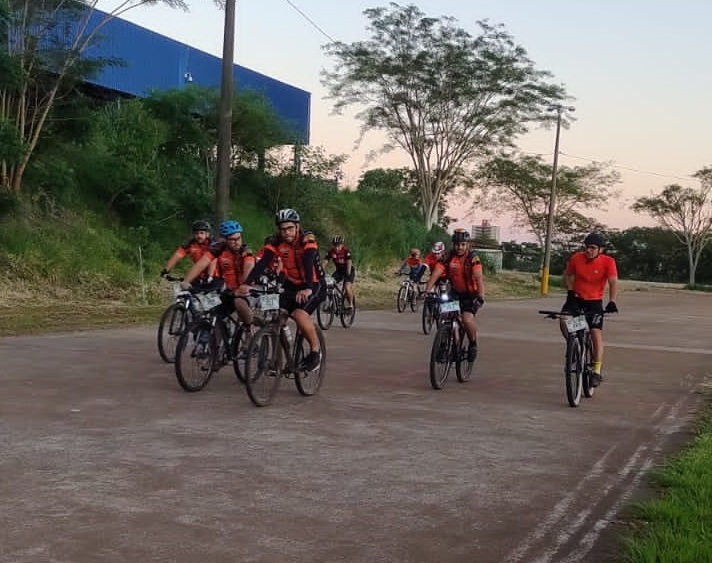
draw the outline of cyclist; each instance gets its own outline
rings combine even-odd
[[[478,310],[484,303],[485,291],[482,264],[476,252],[470,249],[470,233],[465,229],[456,229],[452,235],[452,249],[437,262],[426,284],[426,292],[430,292],[444,273],[451,286],[453,297],[459,300],[462,313],[462,321],[469,340],[467,358],[469,362],[474,362],[477,357],[477,332],[475,322],[475,316]]]
[[[440,241],[434,243],[429,254],[427,254],[424,260],[424,264],[428,267],[430,274],[433,272],[438,262],[442,257],[444,253],[445,247],[444,243]],[[445,271],[443,271],[438,281],[444,281],[447,279],[447,275]]]
[[[181,285],[184,289],[188,289],[192,281],[212,263],[217,261],[217,271],[228,291],[223,293],[223,300],[229,303],[229,312],[236,311],[239,319],[246,324],[252,324],[253,316],[248,301],[243,297],[237,296],[235,292],[252,270],[255,264],[254,252],[242,241],[243,228],[240,223],[234,220],[226,220],[220,224],[219,230],[222,240],[213,243],[205,254],[196,262],[185,276]]]
[[[591,378],[591,385],[596,388],[603,380],[601,373],[603,354],[603,312],[610,313],[619,312],[616,304],[617,294],[617,266],[614,258],[603,253],[605,246],[605,241],[602,235],[594,232],[584,238],[584,250],[574,253],[568,260],[564,275],[568,295],[561,311],[572,313],[585,313],[590,328],[593,351],[593,372]],[[608,285],[609,301],[603,308],[603,298],[606,285]],[[566,334],[565,327],[562,323],[562,331]]]
[[[202,220],[197,220],[192,223],[192,237],[182,245],[178,247],[168,260],[160,273],[161,277],[168,275],[173,268],[186,256],[190,256],[193,263],[198,262],[202,256],[206,253],[210,246],[211,242],[210,232],[211,226],[208,221]],[[201,270],[200,281],[212,281],[215,272],[216,264],[212,263],[205,271]]]
[[[353,290],[352,284],[355,278],[355,270],[350,250],[344,244],[344,239],[343,235],[335,235],[332,240],[332,246],[326,255],[325,259],[327,262],[331,260],[335,267],[333,278],[338,283],[343,282],[343,289],[346,302],[345,306],[347,310],[351,309]]]
[[[419,284],[426,268],[426,266],[420,258],[420,250],[417,248],[412,248],[408,257],[403,262],[398,272],[401,275],[407,274],[410,280],[416,284]]]
[[[282,260],[282,274],[284,278],[283,291],[280,295],[280,306],[289,312],[310,346],[310,352],[306,355],[302,368],[308,371],[315,371],[321,364],[321,351],[315,325],[311,316],[320,302],[325,298],[326,292],[323,269],[320,261],[315,235],[310,231],[302,230],[300,216],[294,209],[286,208],[278,211],[275,220],[278,230],[266,243],[262,249],[262,256],[237,293],[245,296],[249,294],[250,285],[255,283],[277,256]]]

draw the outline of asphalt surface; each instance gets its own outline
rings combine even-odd
[[[122,329],[0,339],[0,563],[194,562],[327,563],[509,563],[600,562],[615,517],[643,485],[646,473],[681,443],[701,406],[711,361],[712,297],[702,294],[625,292],[619,298],[620,314],[606,321],[605,381],[593,397],[574,410],[566,402],[562,372],[563,344],[555,323],[536,315],[537,309],[559,307],[558,298],[487,303],[480,316],[480,356],[472,382],[459,384],[453,374],[442,392],[431,389],[426,369],[432,337],[419,333],[419,314],[362,311],[351,330],[336,326],[327,332],[328,374],[319,395],[307,399],[298,394],[292,381],[285,380],[273,405],[255,409],[228,366],[219,372],[202,392],[190,394],[178,387],[172,367],[158,358],[153,327]]]

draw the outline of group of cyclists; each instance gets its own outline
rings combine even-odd
[[[312,314],[325,298],[324,270],[314,232],[303,229],[297,210],[286,208],[278,211],[275,218],[276,231],[264,241],[262,248],[256,254],[243,240],[243,227],[236,220],[227,220],[218,225],[219,239],[213,242],[210,237],[211,226],[205,221],[193,222],[193,236],[173,253],[160,273],[165,276],[184,257],[189,256],[193,262],[181,285],[186,290],[196,281],[204,284],[219,283],[242,323],[251,324],[253,319],[247,296],[251,287],[264,275],[280,278],[282,288],[279,305],[289,313],[309,344],[310,352],[304,357],[303,370],[314,371],[320,366],[322,354]],[[423,261],[418,248],[412,248],[399,271],[420,285],[425,272],[430,271],[423,290],[430,295],[439,283],[448,283],[450,298],[459,300],[463,326],[468,337],[467,360],[473,363],[478,355],[476,315],[485,302],[485,287],[482,263],[476,251],[471,248],[470,232],[465,229],[456,229],[451,235],[451,247],[447,251],[443,242],[436,242]],[[585,314],[590,326],[594,351],[592,385],[597,386],[602,382],[603,340],[603,314],[617,312],[617,271],[615,259],[604,253],[605,241],[599,233],[591,233],[584,239],[584,250],[574,253],[567,262],[564,278],[568,295],[561,311],[576,314]],[[353,301],[353,284],[355,277],[353,258],[341,235],[335,235],[324,260],[334,263],[334,280],[343,285],[347,311]],[[609,291],[609,301],[604,308],[603,301],[606,285]]]

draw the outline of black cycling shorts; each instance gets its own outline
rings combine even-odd
[[[480,296],[476,293],[458,293],[453,291],[451,294],[452,298],[459,300],[460,304],[460,308],[462,312],[469,312],[475,315],[480,307],[480,305],[477,299]]]
[[[301,309],[310,314],[314,312],[319,304],[326,298],[326,285],[322,282],[316,285],[310,298],[305,303],[297,303],[296,298],[297,292],[307,287],[305,286],[298,286],[286,281],[283,287],[283,291],[280,295],[279,302],[280,308],[287,310],[290,314],[297,309]]]
[[[334,271],[333,275],[333,279],[338,283],[343,282],[341,281],[353,283],[355,278],[355,270],[352,266],[351,270],[347,273],[345,269],[338,268]]]
[[[586,300],[578,299],[577,301],[578,307],[581,313],[585,314],[590,329],[602,329],[603,327],[604,309],[602,300]],[[565,304],[562,308],[562,312],[566,310]]]

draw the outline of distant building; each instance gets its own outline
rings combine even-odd
[[[481,259],[491,268],[496,272],[502,270],[503,258],[500,242],[500,227],[490,224],[489,220],[482,220],[481,224],[477,226],[472,226],[471,233],[473,243],[472,246],[478,253]]]
[[[495,225],[490,224],[489,220],[483,219],[480,225],[473,225],[471,229],[472,237],[474,240],[481,241],[493,241],[498,244],[500,243],[500,227]]]

